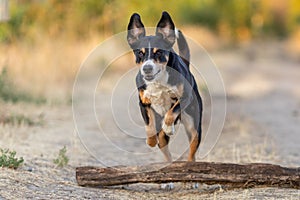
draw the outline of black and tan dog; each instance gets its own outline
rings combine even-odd
[[[162,151],[167,161],[173,161],[168,148],[169,136],[173,134],[174,130],[174,126],[179,120],[183,123],[189,139],[190,147],[188,161],[195,161],[195,154],[200,144],[201,136],[202,101],[197,88],[195,80],[189,69],[189,63],[190,57],[188,45],[182,33],[176,29],[170,16],[167,12],[163,12],[160,20],[156,28],[156,34],[153,36],[146,36],[145,29],[143,24],[139,15],[135,13],[131,16],[128,28],[127,40],[135,55],[137,64],[140,68],[139,72],[136,77],[136,82],[139,93],[140,107],[141,113],[146,125],[147,144],[153,148],[157,144]],[[175,40],[177,40],[179,51],[179,56],[174,52],[173,47]]]

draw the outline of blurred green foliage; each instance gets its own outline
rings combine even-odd
[[[133,12],[137,12],[141,14],[144,22],[147,26],[155,26],[163,10],[169,11],[178,26],[182,26],[186,24],[205,26],[221,35],[225,33],[235,40],[244,37],[260,37],[268,35],[284,37],[289,35],[295,28],[300,26],[300,1],[296,0],[191,0],[163,1],[159,0],[145,1],[135,0],[127,1],[105,0],[74,0],[70,1],[52,0],[16,0],[10,2],[10,20],[5,23],[0,23],[0,41],[11,42],[25,37],[34,40],[37,34],[56,37],[62,34],[78,39],[88,37],[90,33],[97,33],[103,36],[107,36],[117,32],[126,30],[127,24],[130,16]]]

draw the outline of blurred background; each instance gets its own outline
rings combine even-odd
[[[34,101],[41,102],[70,101],[71,90],[75,75],[81,63],[90,50],[106,38],[114,34],[126,30],[129,18],[134,11],[141,14],[145,25],[151,27],[155,26],[163,10],[167,11],[171,14],[176,25],[185,32],[185,34],[194,39],[210,51],[217,51],[226,49],[235,48],[257,42],[281,42],[287,54],[298,60],[300,56],[300,1],[296,0],[232,0],[228,1],[218,0],[179,0],[171,3],[166,1],[154,0],[150,3],[137,0],[126,1],[106,0],[74,0],[70,1],[52,0],[0,0],[0,15],[3,19],[0,23],[0,99],[7,101]],[[4,9],[8,6],[8,12]]]
[[[188,39],[195,65],[199,70],[197,80],[204,79],[198,86],[204,102],[203,135],[199,150],[204,149],[206,140],[214,147],[205,158],[198,156],[197,161],[246,163],[259,162],[273,163],[288,166],[300,167],[300,0],[153,0],[149,1],[133,0],[128,1],[112,0],[0,0],[0,157],[2,148],[14,149],[25,161],[22,170],[15,173],[1,168],[0,197],[11,199],[16,195],[20,198],[48,198],[63,199],[72,195],[77,199],[79,194],[86,198],[95,199],[111,197],[115,199],[124,197],[121,191],[79,189],[74,178],[74,167],[84,165],[102,165],[95,158],[103,156],[108,163],[114,158],[120,164],[142,162],[160,162],[164,160],[157,148],[149,148],[145,143],[146,136],[135,93],[134,78],[130,79],[125,74],[131,70],[137,70],[131,51],[111,61],[111,53],[119,52],[120,47],[118,43],[109,44],[101,58],[95,53],[95,60],[86,62],[98,68],[82,78],[85,79],[77,85],[82,93],[72,100],[73,85],[81,64],[95,47],[115,34],[126,31],[130,16],[135,12],[140,13],[145,27],[155,27],[163,11],[169,12],[177,28],[181,29]],[[299,190],[292,191],[267,188],[258,191],[254,190],[236,191],[240,194],[257,193],[247,199],[259,199],[269,197],[288,199],[299,199]],[[226,118],[224,123],[216,124],[223,127],[221,133],[211,121],[222,118],[223,123],[224,95],[210,90],[219,82],[223,82],[226,90]],[[57,170],[54,160],[62,149],[70,165],[64,170]],[[187,140],[177,139],[182,145],[178,145],[172,137],[170,147],[179,155],[178,147],[188,147]],[[130,130],[137,131],[140,138],[132,137],[133,131],[124,131],[116,119],[125,119],[123,124]],[[105,61],[110,63],[105,75],[101,80],[95,77],[104,66]],[[78,109],[77,115],[82,117],[82,131],[77,130],[80,124],[74,121],[74,107]],[[130,195],[129,199],[142,197],[135,190],[123,190]],[[222,81],[209,73],[209,69],[215,69],[222,77]],[[140,153],[143,149],[156,152],[150,156],[144,156]],[[87,101],[88,94],[95,94],[96,102]],[[108,133],[106,139],[98,139],[101,134],[104,129]],[[125,35],[121,40],[128,50]],[[111,92],[119,95],[111,100]],[[132,92],[128,87],[130,83],[134,88]],[[94,81],[99,81],[96,91]],[[152,190],[142,188],[142,193]],[[195,198],[196,193],[192,191],[191,198]],[[127,103],[124,97],[131,95]],[[237,196],[230,196],[225,199],[233,199]],[[128,80],[124,84],[118,80]],[[138,153],[133,155],[130,150]],[[119,147],[124,147],[122,153]],[[215,114],[214,110],[222,114]],[[127,123],[127,119],[134,123]],[[182,195],[173,198],[179,199]]]

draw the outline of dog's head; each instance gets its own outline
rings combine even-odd
[[[140,68],[140,71],[145,81],[151,82],[152,81],[159,80],[163,75],[166,70],[166,66],[168,62],[169,58],[169,54],[175,42],[176,37],[175,32],[175,27],[173,22],[170,16],[167,12],[163,12],[160,20],[156,28],[156,32],[155,36],[146,36],[146,34],[144,26],[139,15],[135,13],[131,16],[128,28],[127,40],[135,55],[137,64]]]

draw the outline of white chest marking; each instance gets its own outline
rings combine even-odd
[[[165,85],[163,85],[159,83],[152,83],[148,85],[147,84],[147,88],[144,92],[144,96],[150,99],[151,103],[151,107],[159,114],[162,116],[166,114],[166,113],[171,107],[173,102],[174,104],[175,102],[175,98],[179,99],[181,95],[181,91],[175,86]]]

